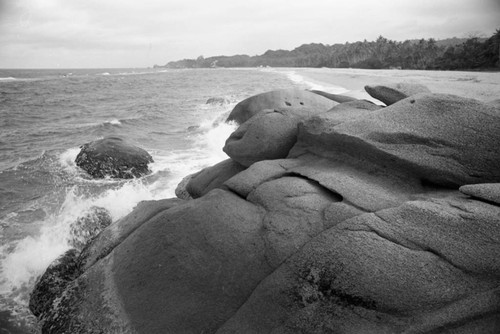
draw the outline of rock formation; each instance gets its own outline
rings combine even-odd
[[[231,103],[231,102],[228,98],[224,97],[212,97],[208,99],[207,98],[206,104],[216,105],[220,105],[220,106]]]
[[[430,93],[430,90],[425,86],[420,84],[410,83],[398,83],[393,85],[365,86],[365,91],[369,94],[374,98],[380,100],[388,106],[410,96],[415,95],[421,93]]]
[[[246,168],[232,159],[227,159],[213,166],[208,167],[193,175],[190,175],[186,187],[186,191],[190,196],[192,198],[197,198],[203,196],[213,189],[223,187],[223,183]]]
[[[334,94],[318,90],[309,90],[314,93],[325,97],[331,100],[336,102],[341,103],[349,102],[357,100],[358,99],[349,96],[338,94]]]
[[[270,93],[263,104],[247,102],[234,109],[234,118],[243,125],[227,140],[226,149],[232,158],[191,177],[187,184],[196,199],[186,200],[174,199],[143,203],[125,218],[110,225],[68,267],[68,273],[59,273],[65,282],[53,289],[53,302],[35,310],[42,322],[55,333],[119,332],[124,333],[475,333],[499,333],[500,305],[500,111],[491,104],[449,95],[425,93],[410,96],[383,108],[364,101],[349,101],[311,114],[301,109],[284,111],[274,106],[284,103],[283,93]],[[269,152],[281,152],[268,155],[257,148],[270,146]]]
[[[78,218],[70,227],[70,238],[69,244],[73,247],[80,251],[85,247],[88,241],[93,239],[104,229],[111,224],[112,220],[109,212],[105,208],[92,206],[86,214]]]
[[[103,178],[107,177],[128,179],[145,175],[149,173],[148,164],[154,161],[152,157],[144,150],[128,143],[122,139],[117,137],[106,137],[106,138],[81,145],[81,150],[75,159],[76,164],[94,178]]]
[[[320,113],[326,111],[336,105],[337,103],[320,95],[307,91],[303,91],[295,89],[287,89],[283,90],[272,91],[256,95],[239,102],[233,109],[227,119],[227,121],[234,121],[241,125],[257,113],[267,109],[282,109],[282,108],[307,110],[311,113]]]

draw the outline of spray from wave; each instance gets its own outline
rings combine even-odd
[[[130,213],[139,202],[146,200],[157,200],[175,196],[175,188],[183,177],[228,158],[222,150],[225,141],[236,128],[236,124],[229,124],[222,121],[232,106],[232,104],[221,106],[203,106],[216,111],[200,123],[195,133],[189,134],[192,138],[192,145],[186,149],[174,151],[150,151],[155,161],[150,166],[151,174],[141,178],[132,180],[115,180],[111,179],[97,180],[90,178],[76,166],[75,159],[80,150],[78,147],[72,147],[59,154],[53,168],[64,175],[61,179],[70,180],[65,186],[65,190],[60,189],[62,202],[57,208],[32,225],[38,227],[29,236],[0,247],[0,307],[20,314],[19,306],[28,317],[27,305],[29,301],[29,294],[37,279],[45,270],[49,264],[72,246],[72,229],[77,221],[96,208],[106,209],[114,222]],[[15,300],[16,305],[3,305],[2,300]]]
[[[298,85],[303,86],[307,89],[314,90],[318,90],[334,94],[341,94],[349,91],[342,87],[325,83],[310,80],[306,80],[303,76],[298,74],[294,71],[288,71],[284,72],[290,80]]]

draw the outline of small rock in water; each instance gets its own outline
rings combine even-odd
[[[231,103],[230,102],[230,100],[224,97],[211,97],[213,98],[209,98],[206,102],[206,104],[216,105],[220,105],[220,106]]]
[[[154,161],[147,151],[132,145],[120,138],[116,137],[106,137],[106,138],[88,143],[81,146],[81,151],[77,156],[75,161],[78,166],[95,178],[103,178],[107,177],[128,179],[145,175],[150,172],[148,164]]]
[[[40,319],[38,320],[43,320],[46,311],[51,309],[52,303],[64,290],[69,282],[73,281],[80,273],[78,269],[77,259],[79,252],[75,249],[70,249],[58,258],[50,265],[42,276],[38,278],[35,287],[30,296],[29,307],[32,313]]]
[[[104,229],[111,224],[112,220],[108,211],[101,207],[95,207],[94,205],[86,215],[78,218],[71,226],[70,236],[71,235],[70,245],[80,251]]]

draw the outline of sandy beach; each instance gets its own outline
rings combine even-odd
[[[406,70],[367,70],[361,69],[298,68],[293,69],[297,74],[302,76],[308,81],[316,83],[323,86],[334,85],[343,87],[350,91],[345,94],[357,97],[363,97],[367,96],[364,90],[364,85],[380,85],[399,82],[418,83],[425,85],[432,91],[437,93],[452,94],[464,97],[477,99],[483,101],[489,101],[500,98],[500,72],[475,72],[453,71],[428,71]]]

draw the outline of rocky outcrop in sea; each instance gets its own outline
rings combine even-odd
[[[369,87],[367,91],[388,106],[341,96],[291,90],[262,93],[239,103],[229,117],[241,125],[227,140],[224,150],[231,158],[186,178],[175,192],[182,198],[142,202],[127,216],[110,224],[78,253],[69,253],[50,268],[51,283],[38,282],[31,305],[46,333],[432,333],[499,333],[500,309],[500,109],[494,104],[458,96],[433,93],[420,85],[403,85]],[[45,290],[50,303],[42,297]]]

